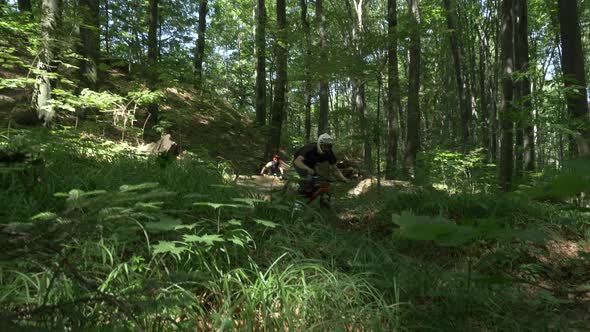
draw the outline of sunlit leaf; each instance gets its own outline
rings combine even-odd
[[[233,243],[241,247],[244,247],[245,243],[240,237],[233,235],[235,236],[230,237],[228,240]]]
[[[193,205],[198,206],[209,206],[215,209],[218,209],[222,207],[237,208],[249,208],[251,207],[247,205],[237,204],[218,203],[204,202],[195,202],[197,203],[193,203]]]
[[[251,205],[254,205],[255,203],[259,203],[264,202],[266,201],[260,199],[244,198],[232,198],[233,201],[244,203]]]
[[[191,230],[193,229],[198,225],[195,223],[188,225],[179,225],[174,228],[176,230],[186,229]]]
[[[176,219],[164,217],[165,218],[160,218],[160,222],[146,222],[144,225],[145,228],[151,231],[166,231],[175,230],[180,225],[182,225],[182,221],[178,219]]]
[[[152,189],[157,187],[160,185],[157,183],[141,183],[143,184],[131,185],[124,185],[120,186],[119,191],[123,192],[137,191],[147,189]]]
[[[240,226],[242,225],[242,221],[237,219],[232,219],[226,222],[228,223],[228,224],[236,226]]]
[[[31,220],[43,220],[41,221],[53,220],[57,218],[58,216],[58,215],[52,212],[42,212],[44,213],[40,213],[32,217],[31,216]]]
[[[187,250],[187,248],[183,246],[179,247],[177,247],[175,242],[165,241],[159,241],[157,245],[152,245],[153,253],[154,255],[160,253],[171,253],[177,255],[178,255]]]
[[[215,242],[224,242],[224,240],[220,235],[216,234],[206,234],[202,236],[193,235],[189,235],[185,234],[184,236],[183,234],[183,240],[187,242],[196,242],[203,243],[209,245],[214,245]]]
[[[274,228],[278,226],[278,224],[271,221],[259,219],[254,219],[255,222],[260,225],[271,228]]]

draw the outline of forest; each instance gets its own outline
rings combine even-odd
[[[590,32],[590,0],[0,0],[0,330],[9,331],[590,331]]]

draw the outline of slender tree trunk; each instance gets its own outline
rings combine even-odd
[[[55,41],[57,38],[56,33],[58,28],[59,16],[59,9],[60,5],[59,0],[43,0],[41,4],[41,49],[38,57],[37,68],[40,72],[37,76],[33,94],[32,104],[37,113],[39,118],[43,121],[45,126],[50,126],[52,120],[54,115],[54,110],[52,106],[49,102],[51,100],[52,84],[49,74],[54,70],[53,62],[56,50]]]
[[[205,42],[206,22],[206,18],[208,11],[207,4],[208,0],[200,0],[199,5],[198,31],[198,36],[196,49],[195,66],[195,71],[197,79],[200,83],[202,80],[203,72],[203,65],[205,49]]]
[[[94,88],[98,78],[98,73],[97,71],[100,58],[100,24],[99,19],[100,15],[99,0],[79,0],[79,6],[83,23],[80,27],[81,49],[81,54],[86,58],[81,61],[80,72],[82,80],[85,87]]]
[[[329,116],[329,106],[328,91],[329,85],[326,72],[321,72],[320,75],[319,104],[319,115],[318,134],[329,133],[330,131],[328,120]],[[326,37],[325,26],[325,17],[323,11],[323,0],[316,0],[316,15],[318,22],[320,54],[320,61],[325,62]]]
[[[494,62],[492,74],[493,78],[490,86],[492,98],[492,109],[493,113],[491,116],[492,131],[490,153],[491,162],[496,163],[498,156],[498,147],[499,139],[498,135],[499,129],[499,125],[498,116],[499,112],[498,108],[499,94],[499,76],[501,71],[500,52],[500,47],[494,47]],[[494,35],[494,45],[501,45],[501,2],[502,0],[496,0],[494,3],[496,6],[495,10],[496,16],[494,20],[495,24]]]
[[[107,56],[110,56],[110,47],[109,20],[109,5],[110,1],[109,0],[105,0],[105,27],[105,51]]]
[[[354,109],[358,112],[360,125],[361,136],[363,140],[364,162],[366,171],[370,174],[372,173],[372,153],[371,140],[369,136],[366,114],[366,104],[365,95],[366,83],[361,70],[355,74],[356,78],[352,79],[353,87],[353,99]],[[362,56],[363,45],[362,44],[362,34],[364,25],[363,21],[364,15],[364,0],[353,0],[354,8],[354,16],[352,13],[352,9],[349,1],[347,0],[346,4],[349,16],[354,22],[351,33],[351,45],[353,46],[360,63],[364,63]]]
[[[278,152],[280,145],[281,131],[283,120],[283,114],[286,108],[287,67],[288,53],[287,42],[288,44],[287,33],[286,6],[286,0],[277,0],[276,10],[277,20],[277,39],[275,44],[275,48],[277,63],[277,72],[274,95],[274,99],[272,107],[271,126],[270,135],[266,153],[268,159],[271,155]]]
[[[380,133],[382,124],[381,117],[381,101],[382,87],[383,85],[381,73],[380,71],[377,75],[378,86],[377,97],[377,111],[375,129],[374,134],[375,132],[375,136],[377,159],[377,184],[380,188],[381,184],[381,137]]]
[[[158,49],[158,45],[157,34],[159,22],[158,21],[158,10],[159,0],[149,0],[149,8],[150,8],[148,20],[148,63],[152,69],[157,63],[159,55]],[[155,79],[153,74],[150,80],[152,83]],[[153,73],[153,69],[149,72]]]
[[[397,36],[397,0],[388,0],[388,78],[388,94],[387,111],[388,131],[386,165],[385,177],[393,180],[397,164],[397,156],[399,132],[399,119],[398,115],[401,109],[400,90],[398,67],[397,48],[398,43]]]
[[[372,153],[367,121],[366,116],[366,106],[365,91],[366,83],[358,79],[354,80],[355,89],[354,98],[356,111],[358,112],[361,132],[361,136],[363,137],[364,155],[364,161],[367,172],[372,173],[372,164],[371,155]]]
[[[477,76],[478,38],[478,24],[476,21],[476,16],[470,13],[464,12],[465,19],[468,26],[468,33],[469,37],[468,41],[469,49],[469,65],[468,74],[469,80],[468,85],[470,88],[469,92],[470,106],[470,112],[468,117],[469,121],[470,144],[478,145],[481,138],[477,136],[482,132],[479,129],[482,125],[473,120],[474,114],[477,119],[481,118],[481,105],[479,104],[481,100],[481,95],[484,91],[479,91],[479,85]],[[477,7],[483,6],[482,4],[478,4]]]
[[[311,139],[311,98],[312,92],[311,75],[309,70],[311,58],[311,35],[310,28],[307,16],[307,0],[300,0],[301,10],[301,20],[304,31],[304,35],[305,66],[304,77],[305,75],[304,90],[304,101],[305,107],[304,114],[305,112],[304,129],[305,143],[309,143]]]
[[[408,0],[408,5],[410,17],[410,43],[409,76],[408,99],[407,124],[407,134],[405,154],[405,165],[407,173],[410,177],[414,178],[416,174],[415,170],[417,153],[420,149],[420,114],[419,103],[421,52],[420,25],[420,19],[419,0]]]
[[[162,25],[160,24],[158,24],[158,30],[157,34],[158,34],[157,40],[157,44],[158,56],[159,58],[162,48],[162,43],[163,41],[162,36],[163,32]],[[162,18],[161,17],[161,13],[162,12],[158,11],[158,16],[157,18],[158,22],[161,22]]]
[[[519,104],[522,110],[522,115],[518,118],[522,119],[521,126],[518,130],[522,132],[522,163],[522,170],[527,171],[533,171],[535,167],[535,144],[531,94],[531,84],[528,72],[529,68],[528,20],[528,15],[527,0],[516,0],[517,19],[515,28],[516,32],[515,41],[518,44],[516,57],[517,61],[517,68],[520,73],[522,78],[518,83],[518,88],[520,100]],[[520,170],[520,164],[517,164]]]
[[[486,86],[486,64],[488,60],[486,56],[486,51],[485,49],[487,44],[484,33],[480,29],[479,34],[479,74],[480,96],[480,107],[482,130],[482,144],[488,151],[490,147],[489,126],[489,117],[488,96]]]
[[[457,12],[455,0],[443,0],[445,5],[446,13],[447,26],[449,30],[449,35],[454,64],[458,95],[459,99],[460,113],[462,129],[462,142],[463,152],[466,151],[469,140],[469,128],[470,108],[467,93],[466,79],[465,79],[462,68],[462,59],[463,57],[461,51],[462,47],[459,42],[457,31],[457,26],[456,22]]]
[[[20,12],[22,13],[27,12],[31,12],[32,10],[31,0],[18,0],[18,7]]]
[[[513,34],[514,0],[502,0],[502,12],[503,16],[502,25],[502,42],[503,64],[503,88],[502,113],[500,114],[501,138],[500,172],[499,179],[502,191],[510,191],[512,186],[513,158],[513,107],[512,103],[513,99],[513,78],[514,66],[513,51],[514,47],[513,42]]]
[[[525,111],[522,103],[523,98],[520,79],[514,78],[513,91],[514,91],[513,98],[513,110],[515,126],[514,135],[514,143],[515,175],[518,177],[522,177],[524,170],[523,166],[524,144],[524,132],[523,127],[525,122],[523,118],[525,115]],[[513,25],[514,61],[514,70],[519,71],[521,70],[523,54],[520,35],[521,23],[522,23],[520,15],[521,5],[519,0],[514,0]],[[519,73],[519,78],[521,73]]]
[[[576,133],[575,144],[578,148],[571,152],[583,156],[590,155],[590,123],[588,105],[587,89],[584,66],[584,58],[578,14],[577,5],[577,1],[573,0],[558,0],[558,10],[560,26],[562,53],[562,68],[565,86],[567,89],[566,98],[568,110],[573,129]]]
[[[266,11],[265,0],[258,0],[258,4],[256,14],[256,83],[256,121],[259,126],[265,125],[266,120],[266,42],[265,38],[266,20]]]
[[[150,89],[156,89],[158,78],[157,64],[159,56],[157,34],[159,22],[158,21],[158,10],[159,0],[149,0],[148,32],[148,62],[150,70],[147,76]],[[151,127],[158,123],[159,117],[159,106],[156,104],[150,104],[148,107],[149,118],[148,119],[150,124],[148,128],[144,133],[144,139],[148,139],[154,132]]]

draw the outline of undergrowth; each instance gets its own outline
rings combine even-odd
[[[533,201],[521,195],[465,194],[423,189],[374,191],[361,198],[337,198],[331,213],[309,211],[289,201],[278,204],[265,201],[258,194],[241,189],[225,178],[226,166],[188,153],[178,160],[164,164],[107,141],[86,140],[42,131],[36,133],[12,132],[11,139],[2,141],[2,151],[26,151],[22,161],[3,167],[0,174],[1,194],[0,319],[5,329],[137,330],[148,331],[190,330],[314,330],[318,331],[447,330],[539,331],[584,328],[586,323],[561,314],[574,310],[584,299],[563,297],[572,288],[571,284],[553,293],[547,285],[552,267],[539,261],[547,242],[562,239],[582,241],[589,216],[578,209],[564,212],[561,205]],[[353,226],[337,215],[344,212],[372,217],[358,217]],[[440,226],[437,231],[412,228],[415,221]],[[577,274],[579,286],[590,279],[584,268]]]

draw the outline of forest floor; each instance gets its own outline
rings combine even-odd
[[[375,281],[375,287],[384,293],[391,292],[391,276],[400,279],[402,299],[410,308],[404,322],[416,329],[432,315],[442,321],[427,326],[450,330],[465,327],[475,330],[494,330],[494,318],[501,319],[505,304],[513,323],[495,328],[502,331],[515,326],[520,330],[536,330],[525,325],[539,320],[535,312],[542,309],[541,315],[552,315],[547,320],[551,330],[590,331],[590,245],[587,232],[588,215],[568,211],[558,204],[522,203],[510,197],[445,192],[403,181],[382,180],[378,187],[376,179],[367,178],[352,184],[334,184],[332,210],[328,212],[311,207],[301,214],[303,223],[284,223],[289,242],[278,241],[278,247],[271,246],[260,255],[276,258],[276,248],[288,248],[305,259],[321,261],[324,266],[346,273],[357,273]],[[247,197],[273,202],[281,197],[281,190],[286,181],[257,175],[264,161],[265,134],[252,122],[252,116],[239,113],[221,96],[202,95],[189,89],[167,88],[160,109],[165,129],[180,146],[194,157],[203,158],[225,170],[225,184],[235,184]],[[478,220],[499,220],[515,228],[538,228],[552,235],[543,245],[533,241],[509,242],[504,247],[492,241],[481,241],[459,248],[440,247],[433,241],[409,241],[395,237],[397,227],[391,217],[407,211],[420,216],[441,216],[456,224]],[[89,140],[98,146],[109,140],[113,145],[124,143],[133,150],[142,144],[138,131],[146,114],[139,114],[134,133],[121,140],[122,129],[112,127],[110,118],[102,122],[83,120],[75,126],[58,126],[56,130],[68,136]],[[481,298],[469,300],[473,308],[461,308],[465,300],[465,271],[470,271],[473,260],[479,273]],[[13,194],[16,204],[28,204],[31,211],[37,213],[34,199],[28,199],[24,191]],[[15,118],[8,108],[1,109],[4,129]],[[93,178],[82,183],[89,190],[103,189],[93,186]],[[498,279],[486,277],[500,271],[510,278]],[[57,185],[48,185],[44,195],[53,195]],[[477,311],[491,311],[485,319],[478,317]],[[19,100],[23,99],[19,93],[5,96]],[[73,115],[68,115],[63,122],[73,124]],[[511,295],[520,294],[516,299],[506,300]],[[283,150],[284,161],[291,157]],[[48,169],[52,167],[53,161],[47,160]],[[262,233],[261,243],[269,238]],[[525,316],[528,323],[517,321]],[[124,181],[130,181],[127,174],[123,174]],[[288,206],[291,215],[297,213]]]

